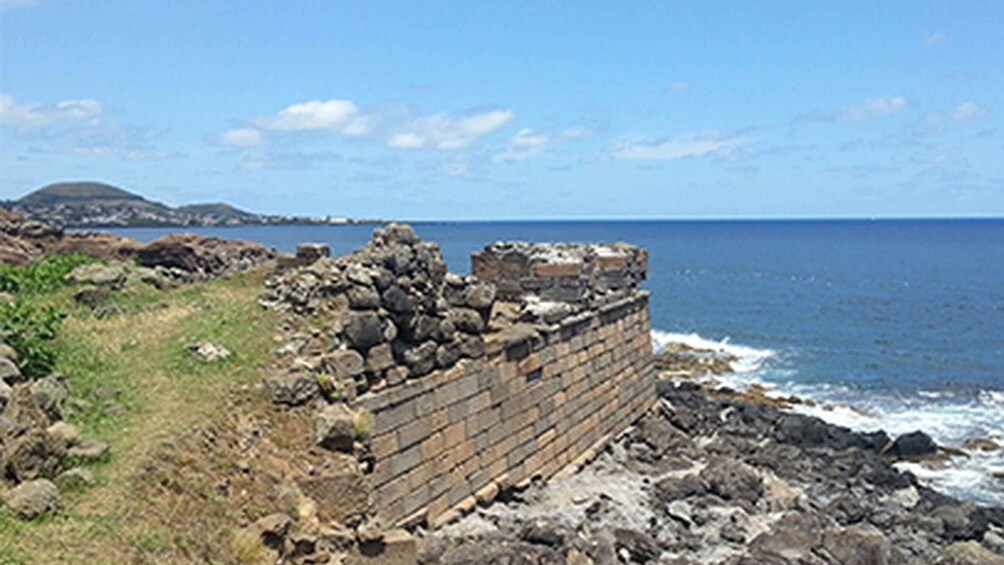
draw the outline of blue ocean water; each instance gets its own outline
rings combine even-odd
[[[895,434],[922,428],[944,443],[957,445],[969,437],[991,437],[1004,442],[1004,219],[970,220],[508,222],[414,224],[422,238],[439,242],[452,271],[469,272],[469,254],[496,240],[626,242],[646,247],[650,253],[648,289],[652,290],[652,320],[657,341],[675,340],[724,349],[742,356],[736,381],[765,383],[781,393],[796,393],[821,400],[820,406],[804,409],[830,420],[861,429],[883,428]],[[327,242],[336,254],[352,250],[367,242],[372,226],[282,226],[193,229],[197,233],[252,240],[288,251],[301,241]],[[948,492],[983,502],[1004,503],[1004,483],[989,474],[1004,469],[1004,454],[978,454],[938,473],[915,467],[910,469]],[[123,229],[115,232],[149,241],[171,230]]]

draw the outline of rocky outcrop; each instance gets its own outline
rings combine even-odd
[[[710,394],[697,383],[663,381],[659,410],[646,416],[579,474],[510,493],[507,501],[484,508],[420,540],[421,562],[429,564],[493,563],[542,563],[807,564],[834,565],[853,564],[999,563],[1003,555],[1004,511],[955,500],[921,485],[913,475],[896,470],[881,451],[890,443],[886,434],[860,434],[816,419],[728,396]]]
[[[142,265],[155,270],[158,279],[182,282],[192,282],[232,275],[276,259],[276,252],[255,243],[200,236],[192,234],[172,234],[146,245],[134,240],[106,233],[94,232],[83,233],[67,232],[58,227],[26,219],[12,212],[0,210],[0,264],[25,265],[45,255],[82,253],[110,262],[130,262],[135,259]]]
[[[25,265],[47,254],[61,254],[84,253],[104,260],[122,260],[130,257],[141,247],[140,243],[130,239],[103,233],[66,233],[61,228],[40,222],[26,219],[19,215],[5,210],[0,210],[0,264]]]
[[[13,486],[3,498],[16,514],[28,520],[59,508],[59,491],[49,480],[65,475],[64,471],[74,463],[84,463],[103,459],[108,454],[108,445],[92,440],[82,440],[76,427],[64,421],[68,396],[66,381],[62,376],[55,375],[32,381],[24,381],[18,372],[11,372],[0,383],[0,489],[7,483]],[[79,475],[80,471],[72,473],[69,482],[73,482],[72,475]]]
[[[192,234],[172,234],[163,237],[139,249],[136,253],[136,262],[147,267],[158,267],[167,270],[186,282],[191,282],[232,275],[261,265],[275,258],[275,252],[255,243],[200,236]]]
[[[655,355],[653,361],[654,369],[660,373],[669,373],[673,375],[721,375],[734,372],[731,363],[738,361],[736,357],[723,353],[695,348],[679,343],[669,343]]]
[[[51,481],[40,479],[22,483],[4,493],[1,497],[6,507],[18,517],[27,520],[34,519],[44,514],[57,511],[62,505],[61,497],[58,489]]]

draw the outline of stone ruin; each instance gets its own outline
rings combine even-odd
[[[647,275],[647,250],[625,243],[609,244],[556,243],[496,242],[472,256],[472,273],[476,278],[495,282],[500,299],[511,301],[534,295],[542,300],[578,304],[591,304],[635,288]]]
[[[487,330],[495,297],[495,286],[448,272],[438,245],[420,240],[410,226],[392,224],[375,232],[369,244],[356,252],[334,259],[327,257],[326,247],[314,245],[301,245],[296,257],[284,260],[286,269],[268,280],[261,301],[263,305],[305,316],[321,316],[330,324],[327,330],[328,351],[313,357],[317,373],[330,378],[349,396],[400,384],[407,379],[425,375],[436,369],[449,368],[462,358],[478,358],[484,354],[484,334]]]
[[[319,244],[300,244],[295,255],[279,257],[276,273],[268,280],[260,301],[261,305],[302,316],[323,318],[327,324],[325,343],[318,346],[315,336],[295,335],[286,352],[311,354],[294,362],[293,372],[303,369],[314,372],[323,381],[327,379],[348,399],[369,391],[378,391],[456,364],[461,359],[479,359],[485,354],[485,334],[519,323],[552,324],[632,293],[647,276],[647,250],[626,243],[607,244],[496,242],[472,256],[472,277],[449,273],[438,244],[419,240],[412,227],[400,223],[376,229],[368,245],[343,257],[331,258],[329,247]]]

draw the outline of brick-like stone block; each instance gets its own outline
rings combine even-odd
[[[375,541],[361,542],[347,559],[347,565],[414,565],[417,561],[417,547],[415,539],[405,530],[391,530],[383,534],[382,539]]]
[[[371,506],[370,495],[370,486],[366,476],[349,471],[302,478],[296,482],[305,496],[313,500],[316,504],[319,517],[324,520],[332,520],[343,522],[351,518],[361,516],[369,511]]]

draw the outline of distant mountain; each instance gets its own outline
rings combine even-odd
[[[69,227],[150,226],[191,226],[302,223],[355,223],[351,220],[335,218],[306,218],[276,215],[264,215],[247,212],[224,203],[195,204],[173,207],[149,200],[139,195],[106,183],[86,181],[53,183],[28,194],[19,199],[2,205],[29,218]]]
[[[153,203],[140,196],[111,185],[98,182],[61,182],[48,185],[20,198],[16,203],[22,206],[53,206],[64,205],[68,206],[94,204],[136,205],[141,206],[147,205],[167,208],[162,205]]]
[[[208,203],[206,204],[195,204],[180,206],[176,210],[194,214],[211,214],[220,217],[242,218],[247,217],[254,216],[254,214],[244,211],[225,203]]]

